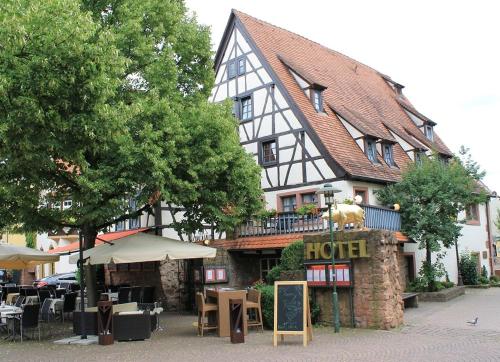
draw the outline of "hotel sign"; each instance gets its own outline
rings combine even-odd
[[[334,242],[335,250],[335,259],[353,259],[370,257],[367,250],[366,240],[362,239],[363,240],[358,240],[338,241]],[[305,242],[305,254],[304,256],[306,261],[325,260],[331,260],[332,257],[331,252],[331,242],[326,241]]]

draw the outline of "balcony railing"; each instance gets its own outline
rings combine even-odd
[[[297,233],[320,232],[328,230],[328,225],[327,220],[322,220],[322,213],[328,209],[324,208],[320,213],[312,215],[300,215],[294,212],[289,212],[279,213],[275,216],[265,218],[249,220],[240,226],[238,232],[238,237],[243,237],[286,234]],[[401,219],[399,213],[391,209],[368,205],[361,205],[365,212],[365,227],[373,229],[381,229],[395,231],[401,230]],[[345,229],[349,229],[353,225],[348,225]],[[335,230],[337,230],[337,224],[335,224]]]

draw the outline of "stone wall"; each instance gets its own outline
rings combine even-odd
[[[105,283],[108,285],[130,284],[132,286],[155,286],[155,300],[159,301],[165,310],[172,311],[183,310],[186,303],[186,295],[184,282],[185,278],[184,262],[181,260],[175,260],[171,261],[165,261],[159,262],[154,271],[109,271],[105,266]]]
[[[379,230],[370,230],[366,231],[347,231],[343,233],[335,232],[335,241],[366,240],[367,244],[367,250],[369,257],[353,259],[354,286],[353,297],[354,318],[356,326],[384,329],[395,328],[403,323],[403,307],[401,278],[398,242],[392,232]],[[315,300],[321,308],[320,321],[327,323],[332,323],[332,290],[328,288],[314,288]],[[345,288],[338,288],[341,324],[351,326],[350,309],[350,290]],[[328,234],[304,235],[304,241],[314,240],[329,241]]]
[[[204,266],[223,266],[227,267],[228,283],[218,284],[210,284],[210,286],[233,287],[238,288],[250,286],[257,281],[258,281],[260,273],[260,258],[255,255],[244,255],[240,253],[228,251],[221,248],[217,248],[216,258],[212,259],[204,259]]]

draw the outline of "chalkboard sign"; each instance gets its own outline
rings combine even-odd
[[[310,314],[307,281],[280,281],[275,283],[274,294],[274,326],[273,345],[277,346],[277,336],[280,335],[282,341],[285,335],[303,335],[303,342],[305,347],[308,341],[312,339],[312,331],[310,318]]]
[[[278,292],[277,297],[278,304],[277,309],[277,331],[302,331],[304,328],[304,289],[302,285],[295,285],[279,285],[277,288]]]

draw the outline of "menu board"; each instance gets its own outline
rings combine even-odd
[[[312,333],[310,317],[309,299],[307,289],[307,282],[303,281],[280,281],[275,283],[274,318],[274,336],[273,340],[276,347],[277,343],[277,336],[281,335],[283,339],[283,335],[296,334],[303,335],[305,346],[312,337]]]

